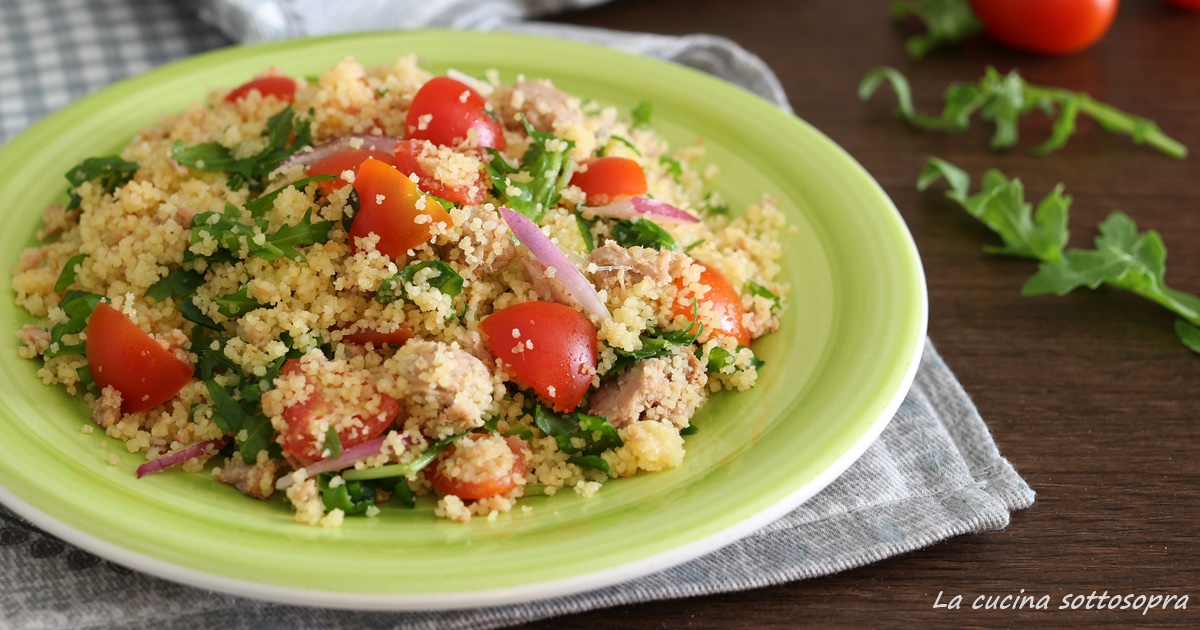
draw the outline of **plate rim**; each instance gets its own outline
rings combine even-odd
[[[872,184],[871,194],[894,215],[904,236],[902,250],[910,254],[920,295],[914,299],[919,310],[913,348],[898,388],[862,436],[818,475],[763,510],[721,531],[631,562],[579,574],[496,589],[411,594],[397,593],[357,593],[278,585],[206,572],[126,548],[61,522],[0,485],[0,503],[44,531],[96,555],[147,574],[184,585],[268,601],[309,607],[385,611],[419,611],[468,609],[545,600],[601,588],[658,572],[716,551],[747,536],[789,512],[820,492],[861,457],[887,426],[912,387],[924,350],[929,318],[928,289],[922,260],[912,235],[898,209],[875,179],[842,147],[796,115],[780,110],[798,124],[817,135]],[[180,59],[107,85],[32,124],[0,147],[0,153],[10,153],[12,143],[40,127],[51,126],[85,104],[164,69],[226,57],[235,58],[247,51],[265,51],[349,39],[434,33],[462,35],[461,30],[421,29],[413,31],[369,31],[226,47]],[[474,36],[498,36],[556,41],[576,46],[590,47],[655,63],[671,62],[577,40],[556,38],[540,33],[499,31],[470,33]],[[779,107],[743,87],[683,65],[672,64],[677,71],[691,72],[735,89],[774,108]]]

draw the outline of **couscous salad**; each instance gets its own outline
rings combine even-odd
[[[346,518],[415,506],[418,496],[436,497],[436,515],[463,522],[515,509],[521,497],[570,489],[590,498],[606,480],[678,466],[697,411],[714,392],[752,388],[763,366],[750,342],[777,329],[789,287],[779,281],[783,217],[770,198],[732,212],[710,187],[718,168],[705,164],[703,142],[673,150],[653,129],[652,103],[625,111],[572,97],[543,79],[429,75],[408,56],[387,67],[365,68],[351,58],[314,77],[289,77],[274,68],[236,89],[212,89],[204,100],[148,126],[115,155],[87,157],[68,173],[69,201],[46,208],[39,246],[24,251],[13,273],[16,302],[39,321],[20,330],[23,357],[43,361],[39,377],[87,400],[94,426],[148,458],[136,474],[207,474],[255,499],[289,501],[300,523],[336,527]]]

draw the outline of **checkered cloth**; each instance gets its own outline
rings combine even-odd
[[[0,628],[146,627],[165,624],[173,628],[471,628],[503,626],[612,605],[742,590],[833,573],[909,551],[964,533],[1005,527],[1011,511],[1031,506],[1034,493],[999,453],[983,421],[932,345],[928,343],[912,389],[883,434],[850,469],[816,497],[762,530],[719,551],[662,572],[596,591],[544,601],[477,610],[412,613],[360,613],[276,605],[193,589],[122,569],[44,534],[0,506]],[[582,39],[688,64],[740,85],[787,109],[787,101],[777,79],[760,60],[726,39],[703,35],[678,38],[515,22],[519,18],[586,4],[597,0],[362,0],[347,4],[316,0],[193,0],[188,8],[147,0],[0,0],[0,138],[6,139],[47,113],[108,83],[177,58],[230,43],[230,37],[248,41],[371,28],[430,25],[506,29]],[[204,25],[197,14],[220,28]]]

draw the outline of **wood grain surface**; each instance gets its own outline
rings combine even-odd
[[[991,233],[935,191],[918,194],[913,183],[927,155],[938,155],[978,175],[991,166],[1024,180],[1029,196],[1037,200],[1061,181],[1075,200],[1071,209],[1072,245],[1090,246],[1096,223],[1118,208],[1161,233],[1169,251],[1167,281],[1176,288],[1200,295],[1200,14],[1177,11],[1160,0],[1125,0],[1110,33],[1094,48],[1071,57],[1049,58],[1016,53],[980,38],[917,62],[906,57],[902,43],[915,27],[889,21],[887,0],[623,0],[557,19],[565,23],[670,34],[711,33],[726,36],[762,57],[779,75],[797,113],[849,151],[882,185],[906,218],[924,261],[930,292],[930,337],[975,401],[1003,453],[1039,493],[1035,507],[1015,514],[1007,530],[949,539],[932,547],[837,575],[748,592],[607,609],[533,624],[542,628],[787,627],[802,625],[931,625],[978,626],[1132,624],[1198,626],[1200,618],[1200,357],[1185,350],[1172,331],[1173,315],[1147,301],[1113,290],[1079,291],[1066,297],[1023,297],[1018,290],[1037,267],[1032,261],[987,256],[981,248],[996,243]],[[1022,123],[1020,148],[999,153],[987,149],[990,128],[977,123],[965,135],[913,131],[891,116],[895,100],[885,90],[869,103],[858,102],[854,88],[869,68],[893,65],[910,77],[919,109],[940,111],[942,90],[953,80],[976,80],[989,64],[1003,71],[1016,68],[1032,83],[1075,89],[1152,120],[1193,150],[1193,156],[1178,162],[1083,121],[1066,149],[1046,158],[1029,153],[1048,133],[1051,121],[1035,115]],[[1097,593],[1190,595],[1188,610],[1115,611],[1059,610],[1064,595]],[[1021,593],[1052,598],[1050,611],[971,610],[975,597]],[[944,603],[956,593],[964,596],[963,610],[933,609],[939,591]]]

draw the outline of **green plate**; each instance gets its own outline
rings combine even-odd
[[[584,44],[514,35],[430,31],[352,35],[227,49],[185,60],[109,87],[43,120],[0,149],[0,292],[7,297],[0,313],[0,502],[54,535],[125,566],[189,585],[271,600],[334,607],[376,609],[459,608],[525,601],[597,588],[675,565],[731,543],[796,507],[841,474],[881,432],[911,384],[923,345],[927,311],[924,279],[917,252],[901,217],[875,181],[845,152],[813,128],[745,91],[691,69]],[[723,169],[716,186],[737,208],[755,201],[765,192],[777,197],[795,229],[786,235],[785,278],[792,283],[791,306],[780,331],[755,343],[767,365],[758,386],[748,393],[719,395],[695,418],[700,432],[686,439],[687,461],[678,469],[612,481],[588,501],[571,491],[526,500],[532,513],[515,512],[464,526],[434,518],[431,509],[386,509],[378,518],[349,518],[340,530],[300,527],[282,502],[258,502],[200,475],[172,471],[137,480],[133,472],[142,459],[103,435],[79,430],[91,421],[85,405],[37,379],[38,362],[19,359],[14,331],[31,319],[11,303],[11,275],[20,250],[32,244],[43,206],[63,198],[64,173],[83,157],[112,153],[158,115],[180,110],[211,87],[236,85],[273,64],[294,75],[313,75],[351,54],[365,65],[387,64],[415,52],[432,71],[500,69],[503,77],[548,77],[568,92],[626,108],[652,100],[655,126],[677,147],[703,136],[711,160]]]

